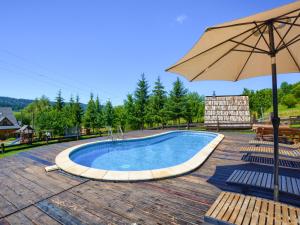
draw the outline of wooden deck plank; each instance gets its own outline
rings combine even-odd
[[[226,200],[225,204],[224,204],[219,212],[216,217],[218,219],[222,219],[228,209],[228,208],[232,202],[234,197],[233,195],[230,195],[228,199]],[[216,210],[218,210],[217,208]]]
[[[287,205],[284,204],[282,207],[282,218],[283,224],[288,224],[290,223],[289,218],[289,211]]]
[[[286,177],[287,191],[289,193],[293,193],[292,182],[290,177]]]
[[[255,173],[251,173],[251,174],[246,184],[248,185],[251,184],[254,178]]]
[[[201,224],[205,214],[222,190],[228,191],[239,192],[238,188],[231,185],[226,185],[226,181],[235,169],[255,171],[258,165],[246,163],[240,160],[242,156],[237,147],[248,141],[250,136],[228,133],[223,141],[201,167],[189,174],[170,179],[155,181],[132,183],[122,183],[91,181],[84,183],[85,179],[78,178],[61,172],[44,173],[44,164],[53,161],[57,153],[70,146],[75,146],[76,144],[90,142],[86,140],[44,146],[28,151],[28,155],[14,156],[2,159],[0,163],[0,169],[6,177],[11,175],[8,186],[0,190],[0,221],[6,221],[8,217],[15,224],[19,224],[23,217],[26,224],[47,224],[66,223],[130,224],[134,223],[141,224]],[[255,201],[246,196],[238,199],[233,208],[237,212],[229,214],[229,220],[235,218],[235,223],[247,224],[247,214],[252,215],[248,208],[255,207]],[[21,196],[19,201],[12,203],[6,200],[3,196],[10,199],[17,198],[16,193],[9,190],[9,186],[20,187],[35,195]],[[253,173],[244,172],[244,174],[236,174],[234,178],[238,179],[247,184],[255,181]],[[141,132],[132,132],[130,137],[135,137],[157,133],[162,131],[145,131]],[[269,174],[265,183],[266,187],[271,184]],[[268,173],[273,171],[267,168],[258,171]],[[228,211],[221,207],[223,218]],[[26,201],[26,197],[29,200],[41,200],[35,204],[30,201]],[[292,180],[293,190],[298,180]],[[13,180],[17,180],[17,185],[12,185]],[[22,204],[16,204],[25,198]],[[294,173],[296,179],[300,176]],[[296,210],[294,218],[298,216]],[[265,197],[272,198],[271,194]],[[292,218],[294,212],[290,212]],[[265,193],[257,191],[262,195]]]
[[[261,199],[259,198],[257,198],[255,204],[254,209],[251,216],[251,221],[250,225],[257,225],[259,220],[259,215],[261,208]]]
[[[261,225],[265,225],[267,217],[267,209],[268,205],[267,201],[263,201],[262,204],[260,212],[258,224]]]
[[[274,202],[270,201],[268,201],[268,214],[266,224],[269,225],[273,225],[274,223],[274,209],[275,211],[274,206]]]
[[[233,199],[231,203],[228,208],[228,209],[225,215],[223,216],[222,220],[228,221],[232,214],[233,214],[234,210],[233,210],[236,206],[240,198],[240,195],[238,194],[234,195],[233,194]]]
[[[275,203],[275,225],[278,225],[282,223],[282,216],[281,205],[277,203]]]
[[[280,176],[281,183],[280,181],[281,186],[281,190],[285,192],[289,191],[288,190],[287,188],[286,177],[282,176],[284,177]]]
[[[50,217],[39,209],[34,206],[30,206],[32,207],[27,208],[22,211],[22,214],[26,216],[32,223],[36,224],[59,225],[60,223],[52,218]]]
[[[240,214],[241,208],[245,199],[245,196],[243,195],[241,195],[234,209],[233,208],[233,212],[230,217],[228,221],[231,223],[235,223],[236,219],[237,219],[239,214]]]
[[[235,222],[237,225],[241,225],[244,219],[246,212],[247,209],[249,205],[251,197],[250,199],[250,196],[246,196],[242,205],[239,213],[237,218]]]
[[[297,184],[296,179],[292,177],[291,180],[292,184],[293,192],[295,195],[300,195],[300,194]]]

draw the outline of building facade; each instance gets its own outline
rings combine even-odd
[[[11,108],[9,107],[0,107],[0,139],[5,139],[9,137],[15,136],[15,133],[20,127],[15,117]]]

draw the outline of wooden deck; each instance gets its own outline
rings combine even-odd
[[[56,155],[66,148],[92,140],[77,141],[44,146],[10,157],[5,158],[0,160],[0,224],[148,224],[203,224],[204,215],[222,191],[229,191],[242,192],[239,187],[227,185],[226,181],[235,169],[244,169],[268,172],[272,172],[272,166],[256,166],[241,160],[242,155],[239,151],[239,147],[249,142],[250,136],[233,133],[225,133],[225,138],[203,166],[191,173],[176,178],[154,181],[131,183],[103,182],[85,179],[73,176],[60,171],[45,173],[44,167],[53,164]],[[246,194],[255,195],[271,199],[272,193],[259,190],[249,190]],[[153,134],[162,131],[145,131],[128,133],[126,137],[135,137]],[[299,170],[291,169],[281,169],[279,173],[299,178]],[[300,200],[285,197],[281,200],[294,204],[300,204]]]

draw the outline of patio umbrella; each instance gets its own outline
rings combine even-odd
[[[278,152],[278,130],[280,122],[278,115],[277,82],[277,74],[300,72],[300,0],[293,3],[245,18],[208,28],[199,40],[186,55],[175,64],[165,71],[177,73],[184,76],[190,81],[205,80],[219,80],[236,81],[248,78],[272,74],[273,107],[273,114],[272,121],[274,133],[274,199],[278,201],[278,165],[279,161]]]

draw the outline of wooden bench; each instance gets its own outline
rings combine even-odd
[[[283,224],[300,224],[300,209],[289,205],[261,198],[234,193],[228,192],[222,192],[205,215],[204,220],[209,223],[216,224],[241,224],[245,225],[254,224],[264,225]]]
[[[248,187],[256,187],[264,189],[268,189],[272,190],[273,188],[273,174],[269,173],[260,172],[244,170],[235,170],[227,180],[226,182],[230,184],[234,184],[243,186]],[[300,179],[298,178],[291,177],[279,175],[279,191],[283,193],[286,193],[291,195],[300,196]]]
[[[240,152],[242,153],[251,154],[260,154],[269,155],[273,155],[274,153],[273,147],[263,146],[243,146],[240,148]],[[279,148],[279,154],[280,156],[289,158],[298,159],[300,158],[300,149],[294,150],[289,150],[285,148]]]
[[[274,142],[270,141],[256,140],[250,140],[249,143],[250,145],[261,146],[269,146],[273,147],[274,146]],[[283,148],[292,149],[300,149],[300,142],[292,144],[279,143],[279,147]]]
[[[300,129],[285,127],[287,126],[280,126],[279,129],[279,138],[280,142],[285,142],[288,140],[299,142],[300,138]],[[256,139],[261,140],[266,140],[273,141],[273,127],[271,126],[259,126],[252,129],[256,132]]]

